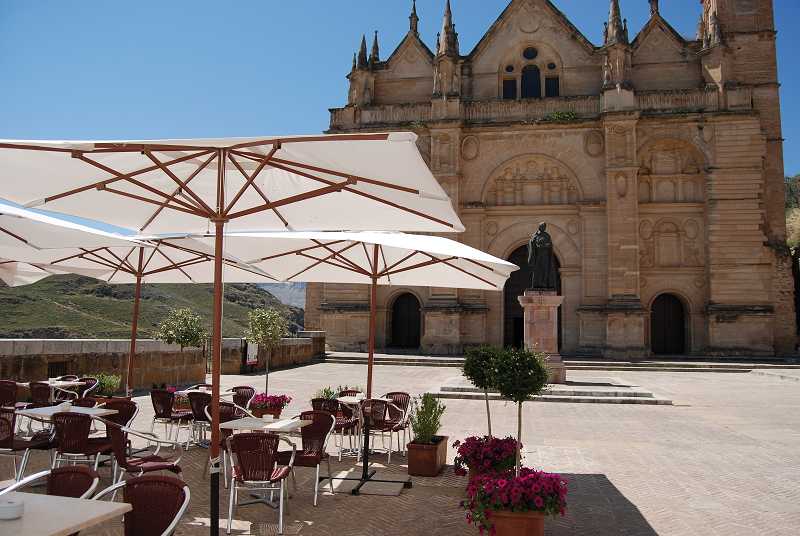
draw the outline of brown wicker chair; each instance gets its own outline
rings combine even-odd
[[[153,433],[157,422],[164,423],[166,439],[171,439],[172,435],[172,429],[175,428],[175,441],[179,441],[179,434],[182,422],[188,426],[192,416],[191,412],[187,411],[174,411],[175,393],[165,390],[152,390],[150,394],[154,411],[154,415],[150,431],[151,435]]]
[[[89,498],[96,489],[99,483],[99,474],[86,466],[67,466],[58,468],[46,470],[30,476],[1,491],[0,495],[12,492],[24,487],[28,486],[41,479],[46,477],[46,495],[85,499]]]
[[[100,386],[98,379],[94,377],[84,377],[77,379],[84,383],[78,389],[78,393],[80,398],[86,398],[94,394],[94,393]]]
[[[410,422],[410,414],[409,409],[411,398],[411,394],[404,392],[389,392],[382,397],[392,401],[387,407],[388,417],[384,432],[389,433],[390,444],[389,448],[392,448],[393,437],[396,433],[399,453],[405,455],[406,437]],[[402,442],[400,437],[402,432],[403,437]]]
[[[221,400],[219,408],[219,422],[223,423],[246,417],[254,417],[243,408],[234,403]],[[227,439],[233,435],[233,431],[226,429],[220,429],[220,447],[222,452],[223,470],[223,484],[227,488],[229,476],[228,465]],[[204,410],[205,416],[209,422],[211,421],[210,406],[207,405]],[[207,459],[203,475],[207,474],[210,466],[210,458]]]
[[[375,436],[380,434],[383,442],[383,434],[390,425],[387,416],[388,408],[390,404],[387,401],[379,399],[364,399],[361,404],[361,408],[363,423],[370,426],[370,436]],[[391,448],[387,449],[383,448],[388,452],[388,463],[391,463]],[[376,450],[372,441],[371,442],[371,450]]]
[[[161,440],[154,435],[135,431],[112,422],[106,421],[106,429],[111,441],[115,465],[113,470],[112,481],[117,482],[124,478],[125,474],[140,476],[149,473],[161,471],[170,471],[178,476],[182,471],[179,465],[180,457],[174,458],[163,457],[158,454],[161,446],[166,445],[176,446],[174,442]],[[149,455],[133,457],[128,456],[129,436],[141,438],[157,445],[155,452]]]
[[[15,480],[19,482],[22,478],[29,459],[31,450],[48,450],[52,445],[51,437],[52,433],[48,431],[39,432],[28,438],[20,438],[15,435],[16,425],[16,414],[14,408],[6,407],[0,408],[0,455],[12,457],[13,459],[15,471]],[[17,458],[21,452],[22,456],[19,467],[17,467]]]
[[[237,386],[230,389],[233,393],[233,402],[238,406],[245,409],[249,409],[250,402],[257,392],[252,386]]]
[[[212,394],[203,392],[189,392],[188,396],[191,412],[192,436],[196,442],[201,442],[205,440],[206,433],[210,428],[210,421],[206,416],[205,409],[211,402]]]
[[[358,445],[359,416],[356,410],[346,404],[339,404],[339,410],[336,415],[336,423],[334,429],[334,440],[338,434],[338,443],[335,445],[339,448],[338,459],[341,462],[344,448],[344,438],[346,434],[348,438],[351,452],[353,450],[354,444]]]
[[[306,411],[297,416],[301,420],[308,420],[312,423],[301,428],[301,440],[302,450],[295,452],[282,451],[278,453],[278,464],[288,465],[290,457],[294,457],[294,467],[316,468],[314,483],[314,498],[313,503],[316,507],[319,484],[320,469],[321,461],[326,460],[331,491],[333,493],[333,482],[331,478],[330,458],[326,451],[327,441],[333,430],[336,420],[335,416],[325,411]],[[296,481],[293,468],[292,473],[293,481],[296,488]]]
[[[344,390],[340,392],[339,392],[338,396],[339,398],[344,397],[354,397],[358,395],[362,394],[361,391],[353,389],[347,389],[349,390]]]
[[[101,454],[111,452],[111,441],[104,437],[94,438],[89,438],[92,422],[91,417],[85,414],[70,412],[58,412],[53,415],[52,419],[55,429],[57,445],[52,467],[57,468],[59,461],[65,461],[89,463],[94,459],[94,469],[97,470]]]
[[[23,409],[27,407],[28,403],[17,401],[18,395],[18,386],[16,382],[11,380],[0,380],[0,407],[12,407],[16,409]]]
[[[295,455],[295,447],[291,442],[272,433],[241,433],[231,436],[227,442],[228,450],[233,466],[231,484],[229,494],[229,505],[227,529],[226,533],[230,534],[234,507],[238,505],[238,494],[239,490],[267,492],[279,491],[279,508],[278,533],[283,534],[283,516],[285,501],[284,496],[286,489],[286,478],[292,472]],[[292,451],[287,453],[286,462],[283,467],[277,467],[278,445],[282,441],[292,446]]]
[[[335,416],[339,413],[340,409],[340,405],[338,401],[334,399],[319,398],[311,399],[311,406],[314,411],[325,411]]]
[[[124,515],[124,536],[167,536],[173,533],[180,520],[187,510],[190,500],[190,489],[183,481],[173,477],[156,475],[147,475],[139,477],[121,481],[99,492],[93,499],[97,500],[109,494],[114,496],[119,489],[123,488],[123,501],[132,505],[132,510]]]
[[[30,382],[29,386],[31,401],[28,407],[32,408],[47,407],[53,405],[51,401],[51,386],[45,382]]]
[[[109,421],[123,427],[129,427],[140,410],[137,403],[131,400],[121,399],[112,399],[105,402],[102,406],[103,407],[110,410],[116,410],[117,413],[105,417],[104,420]],[[110,437],[107,427],[107,437]]]

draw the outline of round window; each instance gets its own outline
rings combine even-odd
[[[512,65],[508,65],[505,67],[505,71],[508,73],[513,73],[515,69],[516,68]]]
[[[555,70],[557,66],[556,65],[556,64],[552,62],[547,65],[547,66],[549,70]]]
[[[536,58],[538,55],[538,51],[535,47],[530,47],[525,49],[523,53],[523,57],[528,60],[532,60]]]

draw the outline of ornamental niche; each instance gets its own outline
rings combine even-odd
[[[705,197],[705,171],[702,164],[703,160],[702,155],[687,143],[677,140],[663,140],[651,144],[640,152],[639,191],[639,203],[702,203]]]
[[[495,170],[487,184],[484,197],[485,206],[544,205],[556,205],[573,204],[580,201],[581,196],[577,181],[572,172],[561,162],[545,156],[537,155],[519,157],[503,164]]]

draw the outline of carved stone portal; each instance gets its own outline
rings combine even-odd
[[[544,205],[574,204],[582,200],[577,181],[573,174],[563,163],[551,158],[537,155],[517,158],[499,167],[488,182],[488,189],[485,195],[485,204],[489,206]]]

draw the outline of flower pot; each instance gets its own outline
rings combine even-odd
[[[270,415],[276,419],[280,418],[281,413],[283,408],[251,408],[250,412],[257,418],[261,418],[266,415]]]
[[[544,523],[545,515],[541,512],[515,512],[504,510],[492,511],[490,519],[494,524],[495,536],[544,536]]]
[[[430,444],[425,444],[414,442],[408,443],[408,474],[412,476],[434,477],[438,475],[446,463],[447,455],[448,437],[438,436],[433,436],[434,443]]]

